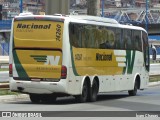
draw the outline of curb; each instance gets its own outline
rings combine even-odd
[[[9,89],[9,83],[0,83],[0,88],[3,89]]]
[[[19,101],[23,99],[28,99],[29,97],[29,95],[25,94],[20,94],[18,95],[4,95],[0,96],[0,102],[13,101],[18,101],[19,99]]]
[[[159,85],[160,85],[160,81],[156,82],[150,82],[148,85],[148,87]]]

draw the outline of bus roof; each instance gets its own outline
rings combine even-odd
[[[139,30],[143,31],[147,33],[147,31],[143,28],[138,26],[128,25],[120,24],[118,25],[122,28],[129,29]]]
[[[68,17],[75,19],[84,20],[97,22],[101,22],[115,24],[119,24],[115,19],[107,18],[94,16],[84,15],[71,15]]]
[[[23,16],[17,16],[14,18],[20,18],[22,21],[22,19],[26,19],[36,17],[40,17],[42,19],[46,19],[44,18],[49,19],[47,18],[57,19],[64,20],[68,18],[70,19],[79,20],[84,20],[94,22],[99,22],[113,24],[117,26],[117,27],[124,28],[140,30],[145,31],[147,34],[147,31],[141,27],[129,25],[126,25],[118,23],[115,19],[109,18],[100,17],[87,15],[35,15],[27,14]]]
[[[99,17],[95,16],[83,15],[62,15],[60,14],[56,15],[58,14],[52,15],[38,15],[24,14],[23,16],[21,15],[14,17],[17,18],[25,18],[23,19],[27,18],[26,19],[31,17],[35,17],[50,18],[64,18],[62,19],[68,18],[73,19],[84,20],[98,22],[108,23],[115,24],[119,24],[115,19],[107,18]]]
[[[118,23],[115,19],[100,17],[95,16],[81,15],[72,15],[68,16],[72,19],[73,17],[73,19],[84,20],[95,22],[100,22],[105,23],[114,24],[113,28],[114,26],[127,29],[132,29],[145,31],[147,34],[147,32],[144,28],[137,26],[130,25],[126,24],[126,25]]]

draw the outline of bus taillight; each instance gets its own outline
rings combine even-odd
[[[67,67],[66,66],[62,66],[61,71],[61,79],[66,79],[67,75]]]
[[[9,75],[11,78],[13,73],[12,64],[9,64]]]

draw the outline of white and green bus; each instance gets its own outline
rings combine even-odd
[[[98,93],[102,93],[118,91],[128,91],[130,96],[136,95],[138,89],[141,90],[147,87],[149,79],[149,55],[148,36],[146,31],[142,28],[129,25],[121,25],[115,20],[106,18],[89,16],[50,16],[28,15],[26,16],[18,16],[13,19],[10,42],[10,60],[9,64],[10,86],[10,90],[29,94],[31,101],[34,102],[55,101],[57,97],[68,95],[74,96],[78,102],[96,101]]]

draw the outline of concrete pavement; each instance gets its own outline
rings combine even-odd
[[[152,63],[154,64],[150,64],[150,71],[149,75],[160,75],[160,70],[159,72],[160,67],[160,63]]]
[[[156,82],[150,82],[148,85],[148,87],[160,85],[160,81]]]
[[[25,100],[29,100],[29,95],[27,94],[19,94],[15,95],[4,95],[0,96],[0,102],[13,101],[18,101]],[[158,82],[150,82],[148,85],[148,87],[151,87],[155,86],[160,85],[160,81]]]
[[[29,99],[29,95],[25,94],[19,94],[15,95],[4,95],[0,96],[0,102],[13,101],[18,101],[19,99],[19,101],[27,99]]]
[[[5,66],[9,64],[9,56],[0,56],[0,68],[3,66]]]

